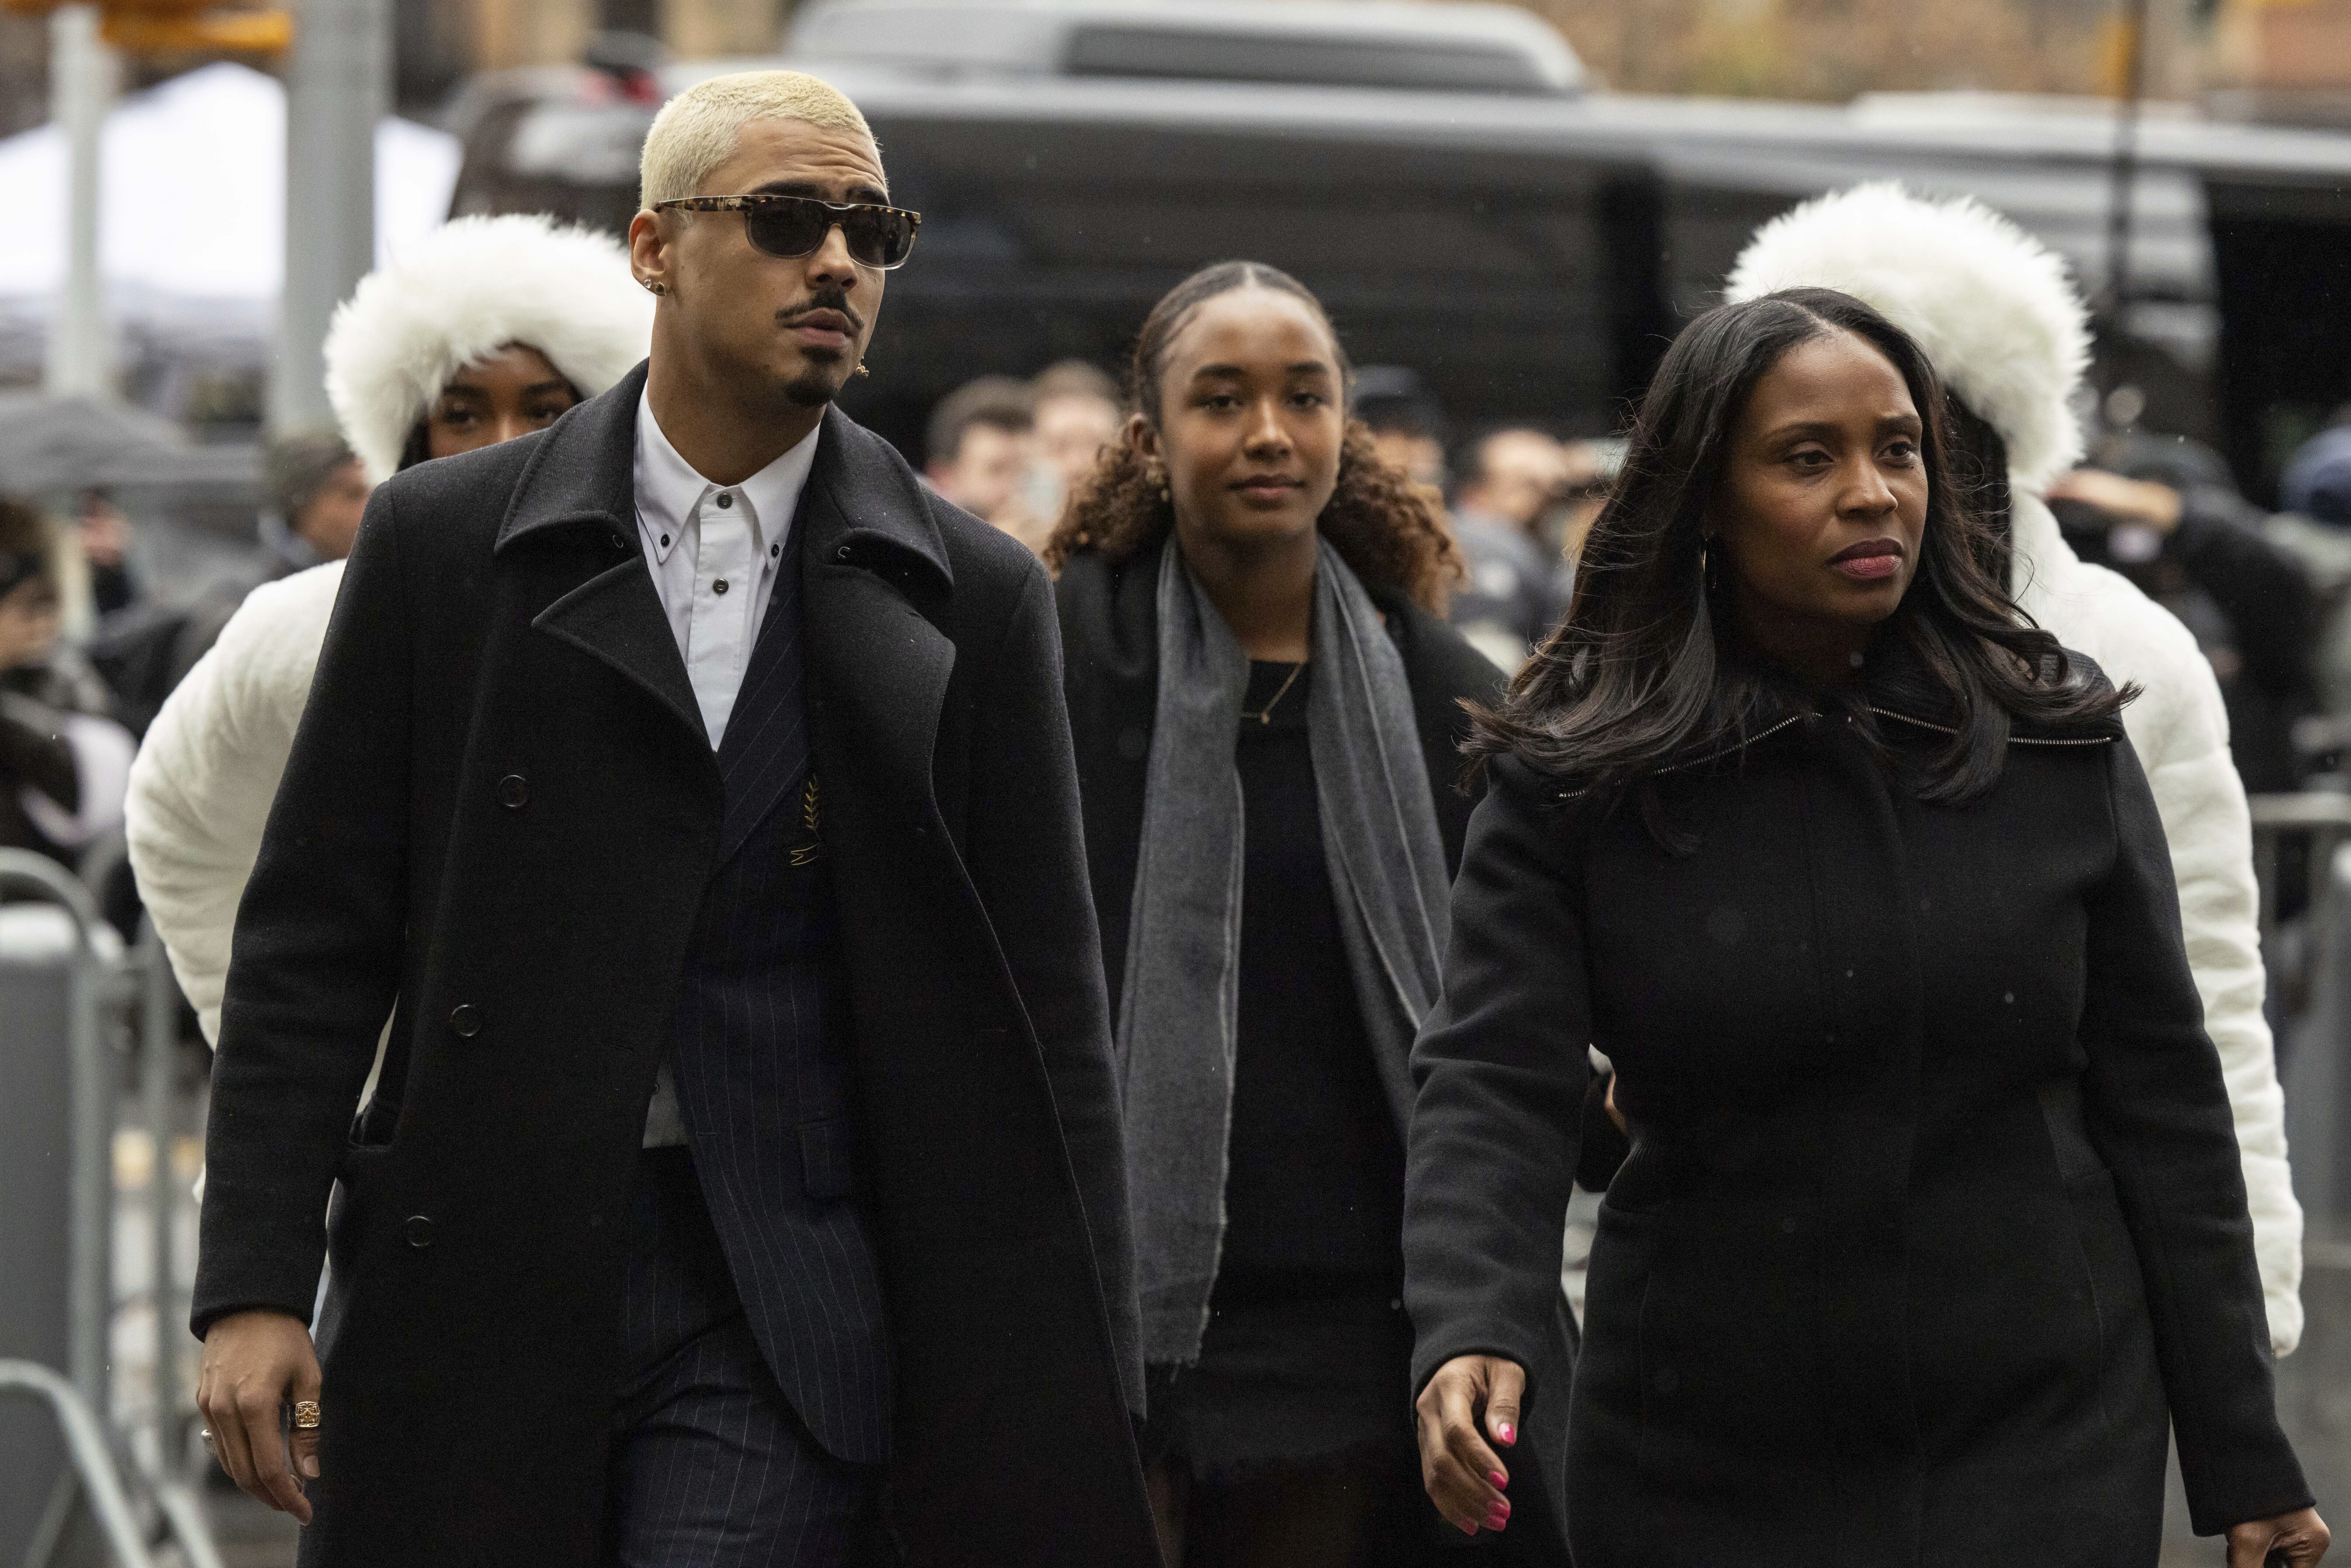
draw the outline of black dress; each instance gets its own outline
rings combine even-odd
[[[1237,1054],[1228,1143],[1225,1236],[1199,1361],[1192,1367],[1156,1369],[1146,1450],[1186,1465],[1200,1479],[1229,1479],[1270,1464],[1289,1468],[1395,1463],[1410,1435],[1403,1421],[1412,1335],[1401,1308],[1403,1151],[1360,1019],[1324,856],[1307,718],[1311,666],[1254,662],[1235,755],[1243,791],[1244,861]]]

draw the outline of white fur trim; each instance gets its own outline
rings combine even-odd
[[[325,345],[328,392],[349,442],[372,479],[381,483],[396,470],[409,434],[455,371],[512,342],[535,348],[587,396],[605,391],[648,354],[653,304],[632,276],[625,249],[611,237],[536,214],[458,218],[406,246],[392,263],[366,277],[335,315]]]
[[[2036,495],[2080,459],[2083,434],[2068,399],[2090,361],[2088,315],[2061,257],[2007,218],[1970,197],[1929,203],[1888,182],[1864,184],[1809,202],[1760,228],[1734,265],[1725,293],[1733,302],[1792,287],[1827,287],[1860,297],[1916,339],[1955,393],[2000,434],[2008,449],[2011,484]]]

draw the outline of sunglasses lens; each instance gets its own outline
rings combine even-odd
[[[745,210],[748,237],[757,249],[785,259],[806,256],[820,249],[835,221],[841,224],[851,257],[863,265],[883,269],[903,264],[911,250],[916,226],[906,215],[883,208],[857,206],[839,214],[820,202],[800,198],[766,201]]]
[[[852,256],[864,265],[883,268],[894,267],[906,260],[914,238],[914,225],[902,214],[885,209],[863,208],[846,214],[842,229]]]
[[[831,225],[831,214],[819,203],[796,199],[763,202],[745,210],[748,240],[758,249],[778,257],[795,258],[811,254],[821,246]]]

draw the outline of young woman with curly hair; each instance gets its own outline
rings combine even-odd
[[[1470,804],[1454,787],[1468,725],[1462,700],[1494,701],[1499,674],[1437,615],[1458,561],[1440,514],[1347,420],[1350,368],[1324,311],[1304,287],[1267,266],[1234,261],[1199,272],[1161,300],[1143,325],[1131,370],[1132,416],[1050,538],[1094,895],[1115,1015],[1150,1401],[1144,1456],[1167,1558],[1176,1568],[1263,1563],[1311,1568],[1416,1563],[1441,1528],[1414,1486],[1400,1236],[1408,1047],[1436,993],[1449,882]]]

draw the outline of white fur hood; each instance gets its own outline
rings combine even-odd
[[[457,218],[406,247],[391,264],[366,277],[335,314],[325,346],[328,392],[346,436],[371,479],[380,483],[396,470],[412,431],[455,371],[508,344],[522,343],[538,350],[587,397],[605,391],[648,354],[653,305],[632,275],[625,248],[610,236],[534,214]]]
[[[1735,302],[1791,287],[1825,287],[1851,294],[1870,304],[1917,340],[1959,398],[1999,433],[2008,450],[2011,484],[2037,495],[2081,457],[2084,437],[2069,400],[2089,361],[2088,315],[2069,280],[2064,260],[2004,216],[1970,197],[1932,204],[1911,195],[1896,183],[1876,182],[1810,201],[1761,227],[1738,259],[1725,289]]]

